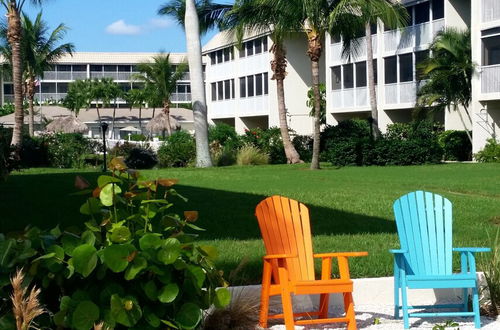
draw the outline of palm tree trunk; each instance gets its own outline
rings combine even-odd
[[[271,51],[273,52],[274,57],[271,63],[271,68],[274,74],[272,79],[276,79],[277,89],[278,109],[280,128],[281,135],[284,147],[284,150],[288,163],[294,164],[303,162],[291,141],[289,130],[286,118],[286,108],[284,90],[284,80],[286,76],[286,67],[287,65],[285,51],[282,45],[275,43],[272,47]]]
[[[27,92],[29,105],[29,134],[32,138],[34,135],[34,105],[35,87],[35,83],[34,79],[30,78],[29,79],[28,83],[27,81],[28,88]]]
[[[321,35],[313,30],[307,33],[308,37],[308,49],[307,53],[311,60],[312,84],[314,99],[314,121],[313,144],[313,151],[310,169],[314,170],[316,169],[320,169],[319,159],[320,149],[320,136],[321,114],[321,99],[319,87],[319,63],[322,53],[322,48]]]
[[[190,74],[191,78],[191,90],[193,110],[196,145],[196,167],[211,167],[212,163],[211,156],[209,151],[207,111],[206,100],[202,67],[202,60],[199,25],[199,21],[195,5],[195,0],[186,0],[185,21],[185,25],[186,41]]]
[[[116,98],[114,101],[113,113],[111,129],[110,136],[113,140],[115,137],[115,121],[117,105],[116,102]]]
[[[139,127],[141,134],[140,132],[141,136],[143,134],[142,123],[142,105],[143,104],[139,105]]]
[[[100,114],[99,108],[99,104],[100,103],[96,102],[96,109],[98,117],[99,124],[102,125],[101,115]]]
[[[166,129],[167,133],[167,136],[169,136],[171,135],[171,131],[170,114],[170,105],[169,101],[164,101],[164,105],[163,110],[166,116],[167,125]]]
[[[371,116],[371,128],[373,139],[378,139],[380,135],[380,132],[378,124],[378,119],[377,98],[375,82],[375,76],[373,62],[373,50],[371,28],[370,22],[365,25],[366,40],[367,60],[368,86],[369,96],[370,100]]]
[[[470,140],[471,144],[473,143],[471,134],[470,133],[468,128],[467,127],[463,117],[457,104],[455,104],[454,107],[455,112],[457,112],[461,121],[465,131],[467,135],[469,140]],[[468,113],[467,109],[464,107],[467,110],[464,110]]]
[[[20,15],[16,1],[9,1],[8,4],[8,13],[7,13],[8,27],[7,35],[8,41],[11,47],[12,55],[12,74],[14,89],[15,122],[11,143],[11,145],[16,146],[14,153],[17,157],[22,140],[22,134],[24,121],[23,96],[22,62],[21,53],[21,45],[22,31]]]

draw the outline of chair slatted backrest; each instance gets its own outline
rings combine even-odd
[[[420,191],[416,191],[407,194],[396,200],[393,206],[401,248],[407,250],[407,262],[410,269],[407,274],[424,275],[448,275],[452,273],[452,205],[449,200],[439,195],[428,192]]]
[[[266,249],[267,254],[289,254],[297,257],[287,260],[287,267],[292,280],[315,280],[314,267],[310,225],[309,218],[309,210],[305,205],[295,200],[280,196],[271,196],[260,202],[256,208],[256,215]],[[274,264],[273,271],[274,278],[276,282],[276,264]]]

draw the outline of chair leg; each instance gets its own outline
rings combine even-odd
[[[280,290],[282,302],[283,311],[286,330],[294,330],[295,326],[294,323],[294,319],[292,301],[290,289],[288,285],[288,274],[285,268],[280,267],[278,271],[279,272]]]
[[[463,310],[464,312],[468,312],[469,308],[468,307],[469,289],[467,288],[463,288]]]
[[[357,329],[356,318],[355,320],[354,304],[352,295],[351,291],[343,294],[344,300],[344,305],[346,316],[347,319],[348,317],[347,330],[355,330]]]
[[[400,291],[399,278],[395,276],[394,279],[394,317],[395,319],[399,319],[400,317],[399,313],[400,309]]]
[[[407,289],[405,284],[404,283],[401,287],[402,308],[404,325],[404,329],[408,329],[410,328],[409,323],[409,315],[407,299]]]
[[[263,328],[267,328],[269,308],[269,293],[271,282],[271,277],[272,269],[271,265],[269,261],[265,260],[263,270],[263,276],[261,292],[260,312],[259,315],[259,326]]]
[[[478,290],[477,286],[472,289],[472,301],[474,316],[475,329],[480,329],[481,327],[480,314],[479,305],[479,301]]]
[[[320,295],[319,312],[319,318],[326,318],[328,317],[329,301],[329,294],[322,294]]]

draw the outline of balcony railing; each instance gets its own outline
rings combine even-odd
[[[86,79],[87,77],[87,73],[85,72],[63,72],[49,71],[45,71],[44,73],[43,80],[70,80],[68,81]]]
[[[432,42],[432,40],[437,33],[444,28],[444,19],[440,19],[434,21],[420,24],[397,30],[393,30],[384,32],[384,47],[386,52],[393,52],[399,49],[413,48],[428,44]]]
[[[191,94],[189,93],[173,93],[171,97],[171,102],[190,102],[191,100]]]
[[[403,82],[395,84],[389,84],[385,85],[385,104],[389,105],[400,104],[415,104],[416,100],[417,86],[417,82],[412,81],[410,82]]]
[[[500,20],[500,1],[496,0],[482,0],[482,22],[485,23],[493,21]]]
[[[67,94],[65,93],[35,93],[35,98],[38,102],[57,101],[61,100],[65,98]],[[13,103],[14,101],[14,95],[12,94],[5,94],[4,97],[4,102],[7,103]]]
[[[500,65],[494,65],[490,66],[483,66],[481,69],[481,91],[483,94],[494,93],[500,93]]]
[[[365,107],[368,105],[368,91],[367,87],[356,87],[358,88],[353,88],[341,90],[333,90],[331,95],[332,101],[332,108],[335,109],[356,108]]]

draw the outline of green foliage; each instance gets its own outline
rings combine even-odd
[[[194,161],[196,154],[196,148],[194,138],[192,135],[184,131],[177,131],[167,138],[158,151],[158,159],[161,167],[185,167]]]
[[[500,229],[497,228],[495,237],[491,239],[489,232],[487,232],[491,248],[491,254],[484,255],[480,260],[480,266],[483,271],[487,285],[487,295],[483,295],[487,298],[482,303],[483,307],[490,315],[497,316],[500,314]]]
[[[48,146],[45,139],[42,137],[36,137],[24,136],[23,139],[20,152],[20,166],[24,168],[37,167],[45,167],[50,166]]]
[[[57,133],[52,135],[45,135],[43,138],[43,143],[47,145],[48,155],[50,165],[54,167],[65,168],[83,168],[85,165],[85,161],[86,155],[94,153],[100,148],[100,144],[85,138],[83,135],[75,133]]]
[[[330,127],[324,132],[326,149],[323,156],[334,165],[339,166],[362,165],[412,165],[432,163],[439,163],[442,158],[443,151],[437,140],[438,132],[433,123],[425,121],[409,124],[400,123],[387,126],[387,133],[375,141],[371,137],[368,122],[362,121],[350,121],[341,122],[338,126]]]
[[[158,162],[156,154],[150,149],[140,147],[136,147],[131,149],[129,154],[125,160],[125,162],[129,168],[136,169],[149,169],[154,167]]]
[[[437,324],[433,326],[432,330],[445,330],[449,328],[453,328],[454,329],[459,330],[459,325],[458,323],[451,320],[447,320],[444,324]]]
[[[147,137],[145,135],[141,134],[131,134],[130,136],[130,140],[133,141],[147,141]]]
[[[489,139],[483,150],[479,151],[475,156],[476,160],[480,162],[489,162],[500,163],[500,143],[499,143],[494,139]]]
[[[235,128],[227,124],[221,123],[209,127],[208,135],[210,144],[216,141],[222,146],[227,147],[233,149],[237,149],[242,145],[239,137],[235,130]]]
[[[126,141],[122,143],[118,143],[111,149],[108,152],[111,159],[113,158],[120,157],[127,158],[130,154],[131,150],[136,147],[136,145]]]
[[[442,132],[439,136],[439,142],[444,152],[443,160],[458,161],[470,161],[472,158],[472,145],[465,131],[449,130]]]
[[[15,109],[14,104],[11,103],[7,103],[2,106],[0,106],[0,116],[3,116],[11,114],[15,112]]]
[[[212,247],[195,243],[196,235],[190,233],[204,230],[193,224],[197,219],[197,211],[186,211],[183,216],[171,213],[172,201],[176,196],[184,199],[172,187],[177,181],[172,179],[147,180],[134,171],[129,171],[121,159],[113,159],[109,165],[113,175],[103,175],[98,178],[98,186],[94,189],[83,190],[82,194],[91,195],[79,210],[89,218],[85,224],[63,231],[57,227],[49,231],[42,231],[36,228],[27,229],[24,233],[7,236],[0,234],[0,293],[5,300],[10,292],[8,277],[18,266],[28,269],[33,282],[42,289],[42,302],[54,317],[39,322],[42,328],[56,328],[89,329],[101,321],[111,328],[122,327],[141,329],[158,328],[162,325],[180,329],[194,329],[199,325],[203,310],[214,304],[218,307],[223,307],[229,303],[224,280],[214,265],[215,251]],[[10,308],[1,308],[0,321],[9,316]]]
[[[6,129],[2,126],[0,126],[0,182],[4,180],[7,176],[11,169],[9,164],[10,148],[10,142],[12,134],[11,130]]]
[[[216,166],[230,166],[236,164],[236,156],[239,149],[234,149],[229,146],[223,146],[216,140],[210,143],[210,151],[212,158],[212,163]]]
[[[312,158],[313,143],[313,139],[311,136],[305,135],[297,135],[293,138],[292,142],[296,150],[299,154],[300,155],[300,159],[306,162],[310,162]]]
[[[283,164],[287,163],[287,161],[282,140],[281,135],[280,129],[276,127],[272,127],[268,129],[262,129],[258,128],[249,130],[245,130],[245,134],[241,137],[242,143],[252,145],[259,149],[264,153],[269,155],[269,163],[274,164]]]
[[[322,83],[319,84],[320,100],[320,123],[322,124],[326,124],[326,85]],[[314,104],[314,102],[315,104],[313,87],[312,87],[307,91],[307,96],[308,100],[306,102],[306,106],[310,108],[311,108],[311,110],[309,114],[313,118],[315,114]]]
[[[237,155],[237,159],[236,163],[239,165],[264,165],[269,163],[269,155],[265,153],[260,149],[252,145],[245,145],[238,151]]]

